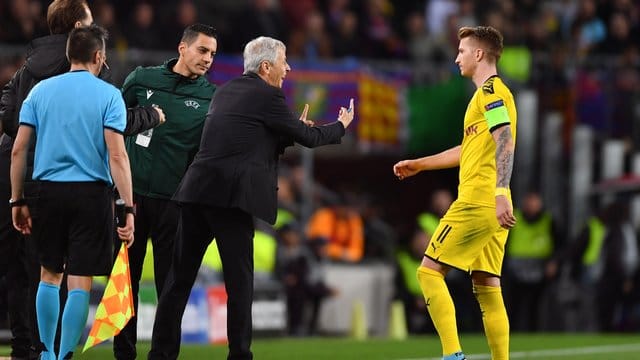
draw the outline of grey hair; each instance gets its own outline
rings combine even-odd
[[[278,52],[277,50],[281,49],[286,52],[286,47],[282,41],[269,37],[262,36],[252,40],[246,44],[243,54],[244,64],[244,73],[253,72],[258,73],[260,65],[263,61],[268,61],[273,64],[275,63]]]

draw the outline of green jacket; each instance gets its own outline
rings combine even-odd
[[[171,71],[178,60],[173,59],[160,66],[146,67],[139,67],[129,74],[124,83],[122,90],[127,107],[151,105],[158,105],[165,114],[166,122],[152,129],[150,142],[147,136],[148,132],[129,137],[125,140],[132,170],[133,190],[136,194],[153,198],[170,199],[198,150],[204,122],[215,87],[203,75],[195,79],[190,79]]]

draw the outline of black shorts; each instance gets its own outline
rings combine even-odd
[[[33,237],[38,246],[40,264],[49,271],[84,276],[109,275],[113,264],[113,240],[114,228],[113,189],[104,182],[51,182],[41,181],[36,187],[36,195],[32,205]]]

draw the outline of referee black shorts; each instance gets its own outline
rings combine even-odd
[[[109,275],[113,264],[113,238],[114,230],[113,189],[105,182],[54,182],[40,181],[36,187],[36,195],[32,205],[32,235],[38,247],[40,264],[49,271],[57,273],[65,272],[69,275],[90,276]]]

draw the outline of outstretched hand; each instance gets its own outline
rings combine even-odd
[[[417,165],[415,160],[404,160],[397,163],[393,166],[393,171],[396,177],[400,180],[402,180],[408,177],[412,176],[416,174],[421,171]]]
[[[347,108],[341,107],[339,111],[338,117],[338,121],[342,122],[343,125],[345,129],[347,128],[353,119],[355,110],[354,109],[354,100],[355,99],[351,98],[349,108]]]
[[[309,126],[313,126],[314,125],[314,121],[312,120],[307,120],[307,117],[309,108],[309,104],[305,104],[303,111],[300,117],[300,121],[302,121],[305,125]]]

